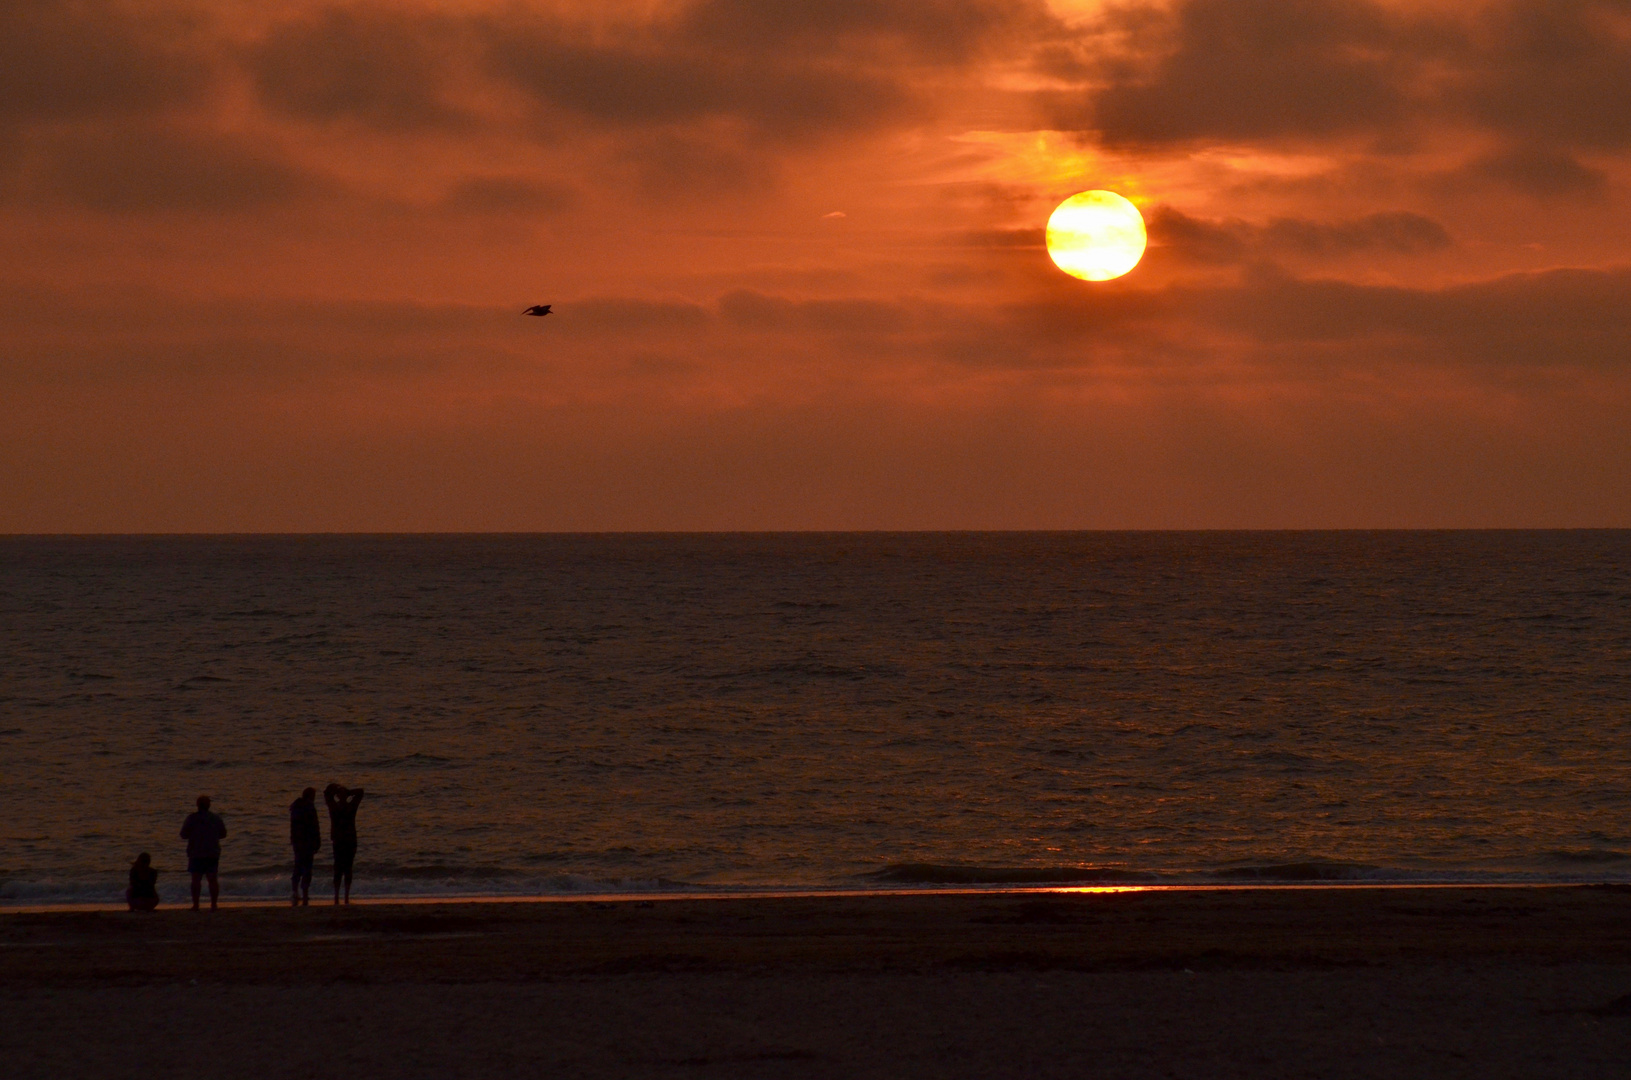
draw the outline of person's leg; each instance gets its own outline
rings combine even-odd
[[[341,891],[343,885],[345,902],[349,905],[349,897],[355,852],[355,848],[348,844],[337,844],[334,849],[334,877],[336,904],[340,903]]]
[[[191,888],[192,910],[199,910],[202,874],[194,872],[191,876]]]
[[[127,901],[127,905],[130,911],[137,911],[137,906],[136,899],[134,895],[134,889],[127,889],[125,895]]]
[[[294,863],[291,878],[291,906],[297,906],[299,902],[299,891],[302,868],[301,854],[297,849],[294,853]]]
[[[218,877],[216,873],[208,873],[207,877],[209,888],[211,903],[211,911],[217,910],[219,890]]]

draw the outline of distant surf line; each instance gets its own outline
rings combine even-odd
[[[1512,890],[1626,887],[1619,882],[1325,882],[1278,883],[1148,884],[971,887],[790,889],[503,895],[483,894],[420,896],[353,897],[350,906],[392,907],[403,906],[590,903],[604,905],[682,901],[818,899],[866,899],[900,897],[1102,895],[1131,893],[1337,891]],[[0,915],[69,913],[126,912],[124,903],[87,902],[27,905],[0,905]],[[287,899],[221,899],[221,909],[290,908]],[[159,907],[159,911],[185,911],[187,903],[177,902]],[[342,911],[329,904],[312,904],[306,911]]]

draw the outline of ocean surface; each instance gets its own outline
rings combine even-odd
[[[151,851],[168,901],[186,893],[180,823],[203,792],[229,825],[221,871],[227,898],[287,895],[289,803],[304,786],[363,786],[356,896],[526,894],[779,887],[903,887],[940,882],[1631,881],[1631,532],[1097,533],[0,538],[0,904],[117,900],[136,852]]]

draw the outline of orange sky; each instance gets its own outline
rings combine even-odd
[[[474,530],[1518,526],[1631,525],[1631,0],[1179,0],[773,0],[407,3],[0,0],[0,531]],[[1113,283],[1082,283],[1057,272],[1041,247],[1042,225],[1058,200],[1090,187],[1120,190],[1144,210],[1152,246],[1139,268]],[[517,314],[537,301],[557,306],[546,320]]]

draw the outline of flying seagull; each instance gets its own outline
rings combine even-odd
[[[533,316],[537,316],[541,317],[550,314],[552,305],[535,305],[525,310],[522,314]]]

